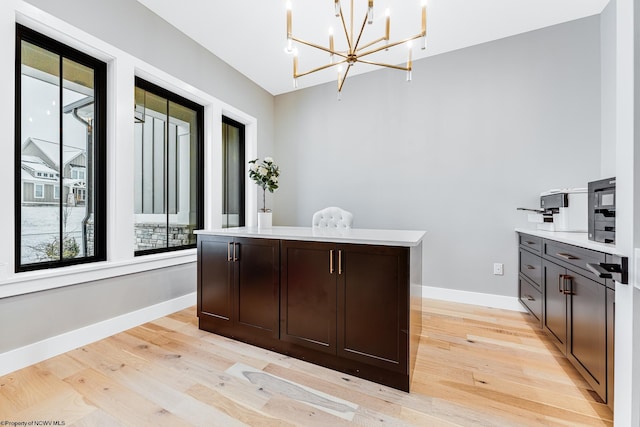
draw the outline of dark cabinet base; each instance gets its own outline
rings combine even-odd
[[[592,274],[586,264],[603,262],[609,259],[610,255],[589,249],[555,241],[551,239],[519,234],[520,247],[519,298],[528,310],[541,321],[542,327],[546,334],[589,384],[602,401],[613,407],[614,293],[611,281]]]
[[[384,369],[344,358],[277,339],[253,334],[247,334],[220,325],[219,319],[206,313],[201,313],[199,319],[199,329],[237,340],[282,354],[322,366],[397,389],[409,392],[410,378],[409,374]]]
[[[272,245],[262,244],[261,239],[229,240],[199,236],[199,304],[198,313],[200,329],[237,340],[364,379],[408,392],[415,363],[421,330],[422,301],[421,272],[421,244],[412,248],[318,242],[279,241],[278,257],[272,255]],[[272,267],[277,258],[281,260],[274,273]]]

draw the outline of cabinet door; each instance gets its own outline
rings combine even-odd
[[[409,263],[408,248],[361,245],[338,245],[338,310],[337,339],[339,356],[396,371],[405,372],[407,368],[407,354],[409,326],[408,322],[409,304],[408,292],[409,286]]]
[[[237,334],[254,336],[259,335],[278,338],[279,308],[279,241],[270,239],[236,238],[234,242],[234,276],[235,282],[234,303]]]
[[[615,292],[613,289],[607,288],[607,336],[607,397],[606,401],[608,406],[613,410],[614,392],[614,335],[615,331],[614,327],[615,323]]]
[[[282,240],[281,245],[282,256],[281,265],[281,315],[280,338],[285,341],[332,354],[336,354],[336,254],[335,245],[330,243],[287,241]]]
[[[598,394],[606,401],[606,366],[607,332],[606,287],[594,281],[580,275],[567,271],[571,278],[571,292],[569,313],[570,317],[570,329],[568,351],[568,356]]]
[[[562,279],[566,273],[566,269],[545,260],[543,262],[544,290],[543,294],[544,302],[543,307],[544,311],[543,318],[544,327],[549,332],[551,337],[560,350],[566,355],[567,331],[567,300],[566,295],[562,292],[566,281]]]
[[[229,259],[232,239],[222,237],[206,236],[198,236],[198,316],[206,315],[208,324],[214,323],[217,327],[228,328],[232,327],[233,313],[232,263]]]

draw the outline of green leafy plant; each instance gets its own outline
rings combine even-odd
[[[266,208],[266,192],[267,190],[272,193],[278,189],[278,178],[280,174],[278,166],[274,162],[273,158],[269,157],[265,157],[260,163],[258,158],[250,161],[249,162],[250,166],[249,171],[249,177],[259,186],[263,189],[263,205],[262,212],[269,212]]]
[[[79,254],[80,250],[79,246],[75,238],[70,236],[65,236],[63,239],[63,259],[68,259],[75,258]],[[48,259],[53,260],[59,259],[59,250],[60,246],[59,241],[56,237],[50,242],[45,244],[44,250],[46,255]]]

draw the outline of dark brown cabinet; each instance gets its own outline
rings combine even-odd
[[[288,241],[282,241],[281,280],[281,320],[280,335],[282,340],[305,347],[331,354],[336,354],[337,318],[336,304],[337,298],[337,274],[335,257],[336,245],[332,243]]]
[[[270,239],[232,238],[213,236],[206,236],[198,238],[198,316],[200,320],[201,328],[227,336],[246,340],[260,344],[266,338],[277,338],[279,331],[279,241]]]
[[[409,331],[408,319],[409,307],[408,282],[409,252],[407,248],[349,244],[291,241],[282,241],[281,332],[282,340],[343,358],[398,372],[406,372]]]
[[[567,336],[567,298],[564,289],[567,285],[566,274],[566,269],[548,261],[543,262],[544,278],[544,310],[543,323],[546,331],[556,344],[566,356]]]
[[[527,309],[538,317],[536,311],[540,306],[540,318],[544,330],[555,344],[589,383],[593,389],[609,406],[613,407],[613,360],[614,338],[614,306],[615,292],[612,288],[611,280],[606,280],[593,275],[587,267],[587,263],[601,263],[608,259],[609,255],[597,251],[524,234],[519,235],[520,250],[520,299]],[[533,294],[536,299],[541,296],[541,304],[533,303],[530,299]],[[538,283],[541,285],[537,294]]]
[[[607,314],[606,287],[599,283],[572,271],[545,260],[543,263],[545,272],[545,314],[544,319],[545,329],[554,340],[558,347],[587,380],[596,392],[606,401],[607,391]]]
[[[421,329],[422,303],[421,279],[422,246],[420,241],[410,246],[286,239],[257,238],[227,235],[235,232],[223,231],[198,234],[198,313],[200,329],[226,336],[402,390],[408,391],[416,359]],[[293,229],[296,234],[309,233],[304,229]],[[359,236],[358,241],[373,239]],[[381,234],[370,230],[363,234]],[[285,227],[284,233],[292,231]]]
[[[541,242],[537,239],[521,237],[519,251],[519,274],[518,278],[519,284],[519,297],[521,302],[524,306],[535,318],[538,323],[542,326],[542,262],[540,256],[539,249]]]

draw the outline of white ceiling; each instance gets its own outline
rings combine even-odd
[[[137,0],[141,3],[272,94],[276,95],[294,90],[292,82],[292,57],[284,52],[286,41],[286,0]],[[420,40],[414,42],[413,59],[434,55],[601,13],[608,0],[427,0],[427,50],[420,50]],[[336,48],[342,48],[344,37],[339,21],[333,16],[333,0],[292,0],[293,36],[321,45],[328,46],[328,27],[334,27]],[[370,41],[383,35],[385,9],[389,7],[391,15],[391,42],[420,33],[421,24],[421,0],[374,0],[375,23],[365,28],[363,41]],[[328,54],[309,47],[299,46],[299,72],[328,63]],[[297,79],[299,89],[337,79],[335,67]],[[406,63],[407,48],[398,46],[371,59],[393,64]],[[355,32],[359,29],[365,14],[366,0],[355,0]],[[375,69],[364,64],[356,64],[350,72],[350,76]],[[349,11],[349,0],[342,0],[344,10]]]

